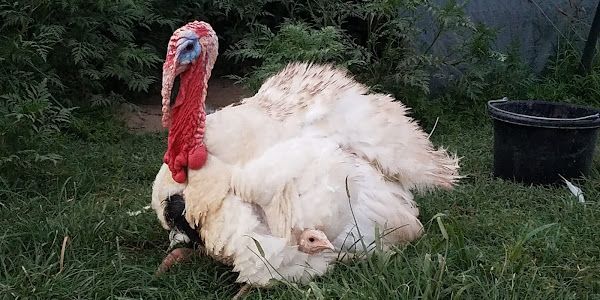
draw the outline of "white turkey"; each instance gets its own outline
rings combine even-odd
[[[372,246],[378,226],[385,249],[395,245],[408,243],[421,236],[422,228],[411,190],[440,187],[451,189],[458,179],[458,159],[442,149],[434,149],[425,132],[407,115],[406,107],[388,95],[369,93],[367,87],[357,82],[341,70],[329,65],[293,63],[265,81],[257,94],[207,116],[204,107],[207,85],[218,51],[217,36],[208,23],[195,21],[176,30],[169,43],[167,57],[163,67],[163,126],[169,126],[169,108],[171,91],[175,77],[180,75],[180,89],[172,109],[168,145],[163,164],[153,184],[152,206],[165,229],[174,229],[175,224],[164,216],[171,196],[178,195],[184,198],[186,226],[197,232],[209,255],[234,266],[234,271],[239,272],[238,281],[260,286],[268,285],[272,279],[305,282],[326,272],[341,253],[355,253],[364,250],[356,246],[359,241]],[[335,250],[306,251],[299,243],[302,232],[322,231]]]

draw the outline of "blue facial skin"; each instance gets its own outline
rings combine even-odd
[[[186,38],[178,47],[178,52],[180,53],[178,59],[178,63],[181,65],[189,64],[196,60],[199,56],[201,51],[201,47],[196,36],[192,38]]]

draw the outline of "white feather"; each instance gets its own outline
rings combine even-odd
[[[140,210],[136,211],[129,211],[126,213],[130,216],[136,216],[142,213],[142,211]]]
[[[583,191],[578,187],[573,184],[565,178],[564,177],[559,175],[565,182],[568,188],[573,195],[578,199],[579,203],[584,203],[585,201],[584,194],[583,196]]]

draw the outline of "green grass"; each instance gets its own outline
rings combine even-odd
[[[437,145],[445,145],[462,157],[462,173],[467,176],[455,190],[424,193],[417,196],[426,230],[422,238],[391,256],[375,256],[368,260],[339,266],[331,273],[300,289],[281,284],[271,289],[253,290],[248,299],[546,299],[599,299],[600,295],[600,211],[597,201],[600,191],[597,162],[592,177],[581,185],[587,200],[585,204],[579,204],[566,188],[531,187],[492,178],[492,126],[482,106],[470,114],[443,113],[432,138]],[[167,232],[161,228],[152,210],[133,217],[126,212],[138,210],[149,203],[152,182],[160,164],[166,143],[166,134],[133,135],[117,130],[115,125],[93,135],[103,138],[74,139],[64,145],[65,160],[47,176],[31,185],[10,186],[7,182],[0,189],[0,298],[12,299],[229,299],[241,287],[235,283],[236,274],[229,268],[206,258],[197,259],[191,263],[177,266],[167,275],[154,276],[168,245]],[[58,270],[64,236],[71,238],[66,248],[63,271]],[[433,117],[422,123],[427,130],[431,129]]]

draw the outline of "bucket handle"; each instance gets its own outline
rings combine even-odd
[[[591,115],[575,118],[555,118],[541,117],[528,115],[524,115],[504,110],[494,106],[492,104],[509,102],[508,98],[504,97],[503,99],[493,100],[488,101],[488,105],[501,112],[510,115],[525,118],[553,121],[576,121],[600,118],[600,113],[596,113]]]

